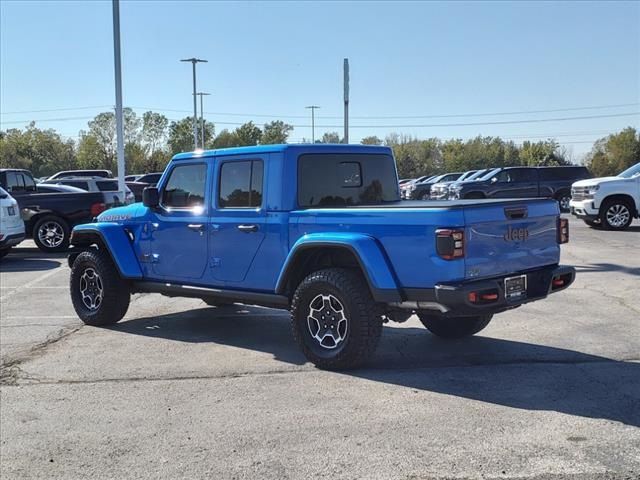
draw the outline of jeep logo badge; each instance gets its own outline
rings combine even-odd
[[[529,234],[528,228],[513,228],[509,226],[508,230],[503,237],[505,241],[527,241]]]

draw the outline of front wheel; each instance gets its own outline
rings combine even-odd
[[[426,328],[432,333],[440,338],[451,339],[458,339],[473,335],[484,329],[491,321],[493,315],[483,315],[464,317],[446,317],[423,313],[418,313],[418,317]]]
[[[605,201],[602,206],[600,212],[600,217],[601,223],[607,230],[623,230],[629,227],[632,221],[632,207],[629,202],[622,199],[618,200],[613,199]]]
[[[127,284],[120,276],[108,253],[98,250],[91,250],[80,253],[73,263],[70,279],[70,290],[72,302],[76,313],[85,324],[99,326],[114,324],[123,318],[128,309],[130,301],[130,292]]]
[[[297,288],[293,298],[291,310],[292,317],[291,321],[293,336],[308,360],[320,368],[334,370],[350,369],[362,365],[376,349],[382,330],[382,312],[374,301],[367,285],[359,272],[347,269],[334,268],[317,271],[307,276]]]

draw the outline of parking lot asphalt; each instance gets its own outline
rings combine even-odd
[[[578,268],[576,283],[566,291],[495,317],[489,327],[473,338],[449,342],[432,337],[414,316],[407,323],[386,325],[378,351],[366,369],[340,373],[320,371],[307,363],[292,341],[286,312],[250,306],[209,307],[200,300],[168,298],[153,294],[136,295],[124,320],[111,328],[84,327],[75,315],[67,292],[69,271],[64,255],[43,255],[29,241],[13,252],[0,265],[0,478],[554,478],[640,478],[640,225],[622,233],[594,230],[571,218],[571,243],[563,248],[562,261]]]

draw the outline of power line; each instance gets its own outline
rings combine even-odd
[[[504,112],[482,113],[443,114],[427,115],[387,115],[377,116],[373,115],[365,116],[351,116],[351,118],[360,119],[415,119],[438,118],[476,117],[489,116],[501,116],[544,113],[555,113],[562,112],[592,110],[638,106],[640,102],[628,103],[573,107],[555,109],[510,111]],[[229,112],[205,112],[205,114],[210,115],[232,116],[262,118],[296,118],[305,119],[309,116],[299,115],[286,115],[247,113]],[[100,105],[96,106],[86,106],[62,108],[35,110],[29,110],[5,112],[0,112],[0,115],[6,115],[30,113],[39,113],[63,111],[85,110],[103,108],[113,108],[113,105]],[[184,113],[192,113],[188,110],[133,106],[132,109]],[[342,116],[318,116],[319,119],[342,119]]]

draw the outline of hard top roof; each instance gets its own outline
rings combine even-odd
[[[180,153],[175,155],[171,160],[178,160],[216,156],[223,156],[244,155],[283,152],[287,150],[295,150],[306,153],[386,153],[391,154],[391,147],[355,144],[275,144],[273,145],[264,145],[237,147],[199,151]]]

